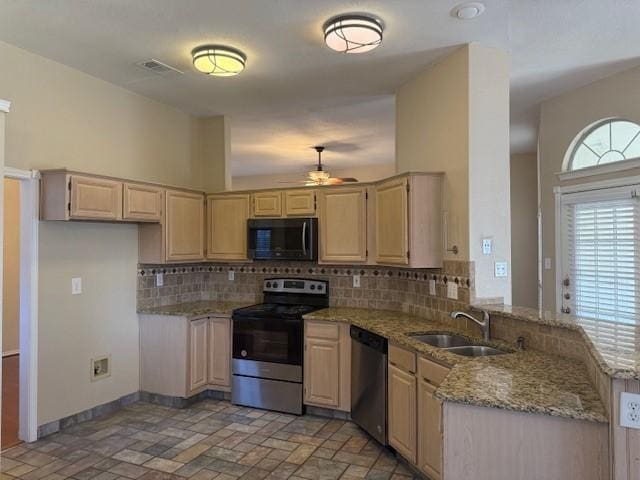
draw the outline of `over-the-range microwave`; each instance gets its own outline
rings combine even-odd
[[[256,260],[301,260],[312,261],[317,259],[317,218],[288,218],[284,219],[248,219],[248,258]]]

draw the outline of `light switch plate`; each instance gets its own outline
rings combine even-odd
[[[458,299],[458,284],[452,281],[451,281],[447,283],[447,297],[451,299]]]
[[[156,276],[156,286],[159,287],[163,286],[164,283],[163,278],[163,274],[161,273],[157,273]]]
[[[501,261],[499,262],[495,262],[495,276],[496,278],[500,278],[507,277],[508,275],[508,269],[507,262]]]
[[[482,253],[485,255],[490,255],[492,252],[492,239],[490,238],[484,238],[482,241]]]
[[[359,288],[360,286],[360,281],[361,279],[359,274],[355,274],[357,275],[353,275],[353,287],[355,288]]]
[[[547,257],[545,258],[544,259],[544,269],[546,270],[550,270],[552,267],[551,258]]]
[[[228,273],[228,280],[230,281],[234,281],[235,279],[235,271],[233,270],[229,270]]]
[[[436,282],[434,279],[430,279],[429,282],[429,294],[433,296],[437,295],[436,294]]]
[[[621,392],[620,397],[620,425],[629,428],[640,429],[640,394],[636,394],[627,392]]]
[[[71,293],[74,295],[81,294],[82,292],[82,278],[80,277],[75,277],[71,279]]]

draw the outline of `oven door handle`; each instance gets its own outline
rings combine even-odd
[[[307,223],[306,219],[303,223],[302,234],[302,244],[303,254],[305,257],[307,253],[306,244],[306,235]]]

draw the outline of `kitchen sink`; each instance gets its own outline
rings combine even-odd
[[[438,334],[435,333],[431,334],[409,334],[410,337],[420,342],[439,348],[445,348],[467,346],[471,345],[471,342],[463,336],[452,334]]]
[[[460,355],[471,357],[482,357],[510,353],[505,351],[488,346],[474,345],[467,345],[465,346],[458,346],[444,349],[447,351],[455,354]]]

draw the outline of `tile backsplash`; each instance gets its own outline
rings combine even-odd
[[[463,308],[474,300],[473,262],[445,261],[442,269],[416,269],[355,265],[329,266],[306,262],[259,262],[249,264],[139,265],[137,299],[140,306],[159,306],[199,300],[219,300],[257,302],[261,300],[262,284],[265,278],[285,276],[315,278],[329,281],[330,305],[335,306],[382,309],[403,311],[434,319],[445,319],[451,310]],[[456,283],[458,298],[454,300],[447,298],[447,285],[450,281]],[[164,286],[156,286],[155,273],[162,273]],[[353,277],[360,274],[360,287],[353,287]],[[435,295],[430,292],[430,282],[435,281]],[[232,269],[235,277],[233,281],[228,279],[228,273]]]

